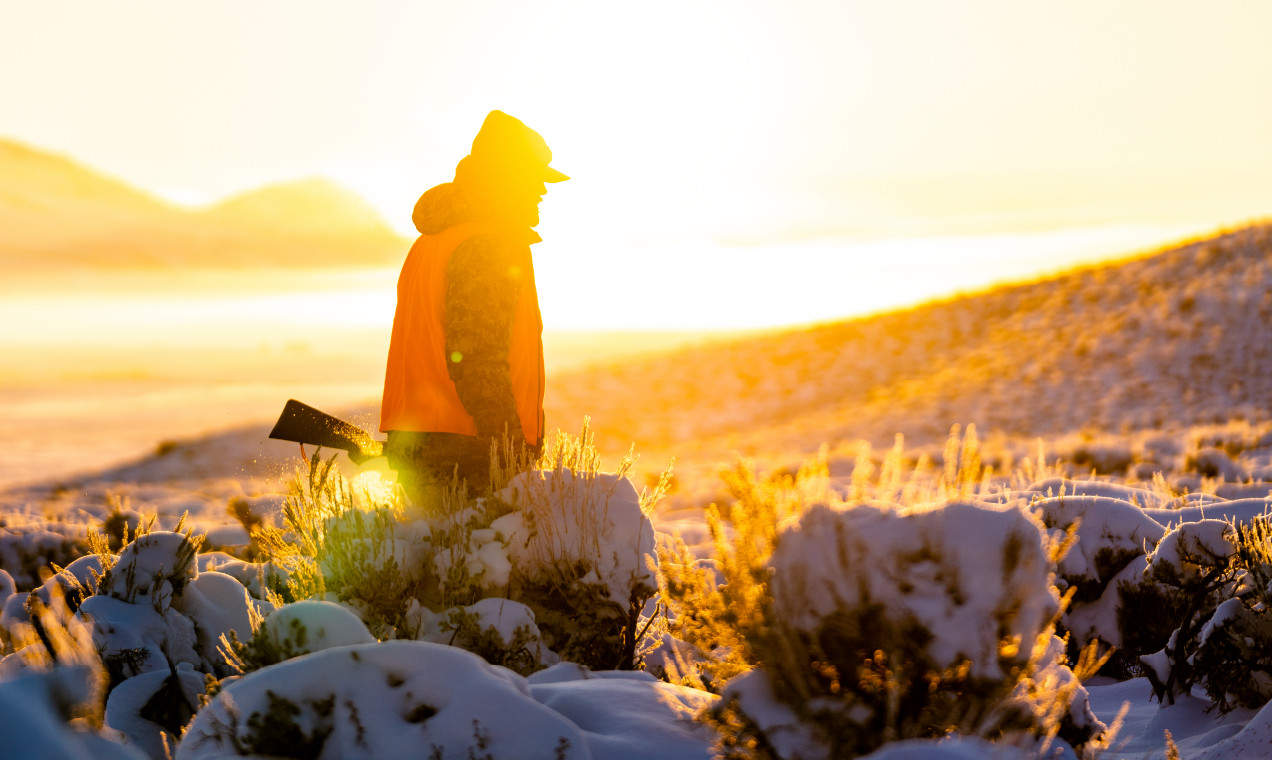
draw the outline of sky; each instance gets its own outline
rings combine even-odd
[[[1038,274],[1272,214],[1272,44],[1272,4],[1264,2],[1053,2],[916,0],[764,3],[336,2],[278,0],[201,3],[71,0],[51,4],[0,0],[0,135],[66,155],[174,202],[198,206],[272,182],[326,175],[364,194],[402,234],[411,234],[409,211],[422,190],[449,179],[487,111],[501,108],[542,132],[571,181],[550,188],[536,257],[546,323],[558,327],[741,327],[817,320],[910,303],[943,293]]]

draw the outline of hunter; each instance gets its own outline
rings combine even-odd
[[[548,184],[570,179],[549,165],[552,154],[542,137],[517,119],[497,110],[489,113],[472,143],[471,152],[457,164],[454,180],[426,191],[414,207],[413,222],[420,235],[408,254],[398,281],[396,309],[387,363],[380,430],[389,434],[385,448],[389,465],[413,502],[422,508],[430,492],[456,475],[468,482],[470,493],[488,488],[492,443],[503,445],[506,435],[515,450],[535,456],[541,451],[544,437],[542,328],[530,245],[538,242],[539,206]]]

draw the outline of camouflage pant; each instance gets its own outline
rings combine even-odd
[[[385,451],[390,469],[397,472],[397,478],[411,500],[421,507],[439,498],[441,488],[450,483],[457,473],[461,482],[467,481],[469,493],[480,493],[489,487],[489,446],[479,437],[450,433],[397,431],[389,431]]]

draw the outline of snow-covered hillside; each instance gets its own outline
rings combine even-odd
[[[1272,225],[1250,227],[1128,261],[1083,269],[1032,284],[1005,287],[908,310],[679,351],[638,361],[610,364],[554,378],[548,393],[548,419],[568,427],[583,414],[591,414],[602,450],[624,450],[633,440],[642,451],[697,452],[725,459],[730,448],[759,456],[782,453],[810,455],[822,442],[868,440],[886,446],[895,432],[904,432],[912,443],[939,443],[952,422],[975,423],[984,435],[1053,436],[1082,431],[1111,432],[1227,421],[1239,413],[1256,420],[1272,414]]]

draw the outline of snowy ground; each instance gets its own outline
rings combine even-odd
[[[1152,691],[1147,679],[1139,678],[1121,682],[1097,676],[1088,683],[1091,707],[1105,723],[1111,724],[1125,702],[1130,704],[1119,739],[1104,756],[1110,760],[1139,760],[1164,757],[1165,745],[1164,729],[1170,731],[1184,758],[1203,758],[1242,757],[1233,748],[1238,742],[1258,732],[1266,735],[1272,720],[1272,711],[1255,721],[1261,711],[1237,709],[1225,716],[1207,710],[1211,706],[1204,694],[1190,697],[1180,697],[1174,706],[1161,707],[1150,698]],[[1237,737],[1248,726],[1247,737]]]

